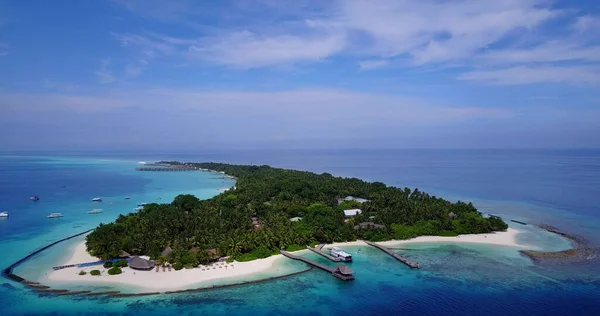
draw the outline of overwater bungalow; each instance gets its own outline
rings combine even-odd
[[[129,262],[129,267],[136,270],[140,270],[147,271],[151,270],[155,267],[155,263],[152,261],[141,258],[137,256],[134,256]]]

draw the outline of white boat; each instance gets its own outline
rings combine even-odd
[[[134,208],[134,210],[139,211],[143,209],[145,207],[138,207]]]
[[[138,204],[138,207],[143,207],[147,205],[147,203],[142,203]]]
[[[9,216],[8,212],[4,211],[2,212],[0,212],[0,218],[7,218]]]
[[[90,211],[89,210],[88,214],[96,214],[101,213],[104,211],[101,209],[94,209]]]
[[[56,218],[63,217],[62,213],[51,213],[51,214],[46,217],[48,218]]]
[[[30,200],[33,201],[38,201],[39,199],[39,197],[37,196],[30,196]]]
[[[339,258],[343,260],[344,261],[348,262],[352,261],[352,256],[349,254],[343,251],[338,247],[333,247],[329,249],[330,255],[336,258]]]
[[[102,200],[102,199],[98,197],[94,198],[93,197],[92,201],[97,202],[103,201]]]

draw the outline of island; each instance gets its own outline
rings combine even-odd
[[[415,189],[398,188],[379,182],[368,182],[355,178],[336,177],[328,173],[317,174],[310,172],[251,165],[234,165],[219,163],[196,163],[160,162],[165,165],[217,172],[236,178],[236,186],[208,200],[201,200],[191,195],[180,195],[169,204],[147,204],[137,212],[119,216],[115,222],[99,226],[86,237],[87,252],[105,261],[118,258],[124,253],[133,256],[146,256],[160,265],[168,261],[175,269],[192,268],[224,257],[229,261],[243,262],[270,257],[283,249],[289,251],[304,249],[311,244],[355,241],[359,239],[370,241],[403,240],[421,236],[457,236],[463,234],[480,234],[507,230],[508,226],[500,217],[482,215],[471,203],[451,202]]]

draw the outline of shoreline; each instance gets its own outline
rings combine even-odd
[[[391,240],[376,242],[376,243],[387,247],[391,247],[405,244],[424,243],[436,243],[481,244],[507,246],[525,249],[534,249],[534,246],[517,243],[516,236],[521,232],[517,229],[509,227],[505,232],[497,232],[482,234],[466,234],[453,237],[433,236],[421,236],[405,240]],[[360,246],[367,246],[367,244],[360,240],[348,242],[338,242],[324,245],[327,247]]]
[[[142,271],[124,268],[121,275],[108,275],[105,268],[101,265],[82,268],[69,268],[50,272],[43,280],[36,280],[48,285],[59,284],[68,284],[76,286],[86,285],[95,286],[124,286],[136,288],[138,293],[147,292],[181,292],[195,290],[191,287],[209,288],[257,281],[251,277],[263,274],[271,274],[259,279],[268,279],[282,277],[299,273],[296,269],[283,268],[281,264],[287,259],[282,255],[278,254],[263,259],[259,259],[247,262],[239,262],[235,261],[231,263],[219,262],[197,268],[167,271],[160,270]],[[394,240],[379,242],[378,243],[385,246],[394,246],[415,243],[452,243],[483,244],[509,246],[522,249],[534,249],[531,246],[520,244],[515,240],[520,231],[510,227],[507,231],[484,234],[477,234],[461,235],[454,237],[422,236],[407,240]],[[87,253],[84,240],[70,249],[62,264],[74,264],[95,261],[99,260]],[[368,246],[362,241],[356,241],[327,244],[326,247]],[[102,272],[102,276],[90,276],[89,271],[97,269]],[[295,252],[301,254],[308,253],[307,249]],[[77,274],[82,270],[87,272],[86,276]],[[216,285],[213,282],[225,281],[225,283]],[[250,278],[248,281],[239,278]]]
[[[214,286],[213,282],[231,280],[233,284],[246,280],[238,278],[251,278],[264,273],[273,274],[264,277],[268,278],[277,277],[298,273],[297,269],[292,269],[282,266],[283,255],[275,255],[263,259],[259,259],[247,262],[239,262],[235,261],[231,263],[217,262],[191,269],[182,269],[178,271],[173,270],[169,271],[160,268],[158,273],[155,268],[149,271],[134,270],[128,267],[122,269],[123,273],[118,275],[108,275],[107,270],[102,265],[80,268],[68,268],[49,272],[44,280],[38,280],[50,285],[54,283],[67,284],[78,286],[83,285],[104,286],[108,285],[133,287],[142,291],[180,291],[191,290],[191,287]],[[69,256],[63,265],[97,261],[99,259],[86,252],[85,241],[82,241],[70,250]],[[101,270],[101,276],[93,276],[88,273],[92,270]],[[79,271],[85,271],[87,275],[79,275]],[[300,254],[309,250],[300,250]]]

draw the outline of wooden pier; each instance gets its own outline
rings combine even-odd
[[[306,263],[310,265],[326,271],[330,273],[335,277],[342,280],[346,281],[354,279],[353,272],[350,268],[344,265],[339,264],[334,268],[329,267],[303,257],[297,256],[283,250],[280,250],[281,254],[291,259],[301,261]]]
[[[322,249],[324,246],[324,244],[320,244],[315,247],[316,248],[308,247],[307,245],[308,250],[312,251],[334,262],[340,262],[344,261],[343,259],[336,257],[334,257],[322,251]]]
[[[385,252],[399,261],[405,264],[411,268],[420,268],[420,267],[419,263],[410,260],[393,251],[388,248],[372,242],[364,240],[365,243],[369,245],[377,248]]]

